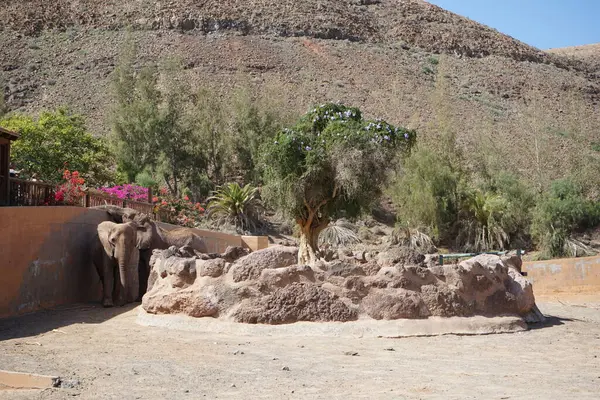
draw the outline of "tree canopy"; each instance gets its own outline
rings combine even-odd
[[[294,218],[302,230],[299,262],[314,262],[318,256],[318,233],[326,227],[332,218],[357,216],[372,205],[379,196],[387,177],[387,171],[396,156],[409,152],[417,139],[414,131],[394,126],[383,120],[364,120],[359,109],[338,104],[328,103],[315,108],[300,118],[297,124],[278,133],[274,140],[263,146],[264,196],[270,205]]]
[[[67,168],[73,171],[77,171],[89,182],[100,185],[111,182],[113,173],[107,167],[111,165],[109,149],[104,141],[91,135],[86,129],[84,117],[71,113],[65,109],[60,109],[55,112],[44,112],[36,119],[29,116],[18,114],[11,115],[0,121],[0,125],[20,134],[19,140],[15,141],[11,147],[11,160],[17,170],[21,170],[21,177],[30,178],[34,176],[41,180],[51,182],[59,182],[62,178],[64,169]]]

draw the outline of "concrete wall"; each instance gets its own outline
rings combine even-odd
[[[264,236],[241,236],[206,230],[191,228],[195,233],[205,241],[207,248],[210,253],[223,253],[228,246],[240,247],[244,247],[254,251],[266,248],[269,246],[268,237]],[[179,226],[158,222],[157,225],[166,230],[170,230],[180,228]]]
[[[561,259],[533,262],[525,262],[523,265],[523,271],[527,272],[527,278],[532,281],[535,297],[596,297],[600,298],[600,256],[594,257]]]
[[[18,315],[54,306],[79,302],[99,301],[101,290],[99,278],[91,260],[90,249],[95,238],[97,225],[108,217],[104,211],[77,207],[0,207],[0,318]],[[204,239],[210,252],[222,252],[229,246],[240,246],[255,250],[268,247],[267,237],[245,237],[195,229],[196,233]],[[174,229],[178,226],[160,224],[167,229]]]
[[[106,220],[106,212],[76,207],[1,207],[0,212],[0,318],[22,314],[44,308],[78,302],[98,300],[100,291],[99,279],[91,261],[90,252],[91,245],[96,236],[96,227],[101,221]]]

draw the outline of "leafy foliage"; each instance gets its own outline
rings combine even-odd
[[[420,147],[405,160],[401,174],[390,188],[390,194],[398,210],[398,218],[401,224],[423,232],[438,242],[449,242],[455,237],[455,230],[464,197],[465,173],[458,163],[454,162],[452,158],[437,154],[426,148]]]
[[[292,129],[284,129],[276,135],[275,139],[263,147],[265,185],[264,189],[265,197],[271,205],[296,219],[308,219],[311,210],[319,210],[318,219],[323,221],[339,216],[354,216],[370,206],[377,197],[386,178],[386,170],[398,151],[408,152],[416,139],[415,132],[395,127],[382,120],[364,122],[360,110],[329,102],[308,112]]]
[[[164,188],[160,190],[159,196],[154,196],[152,200],[154,204],[154,213],[160,215],[162,221],[187,227],[196,227],[201,221],[205,214],[205,210],[200,203],[192,203],[188,196],[179,197],[172,195]]]
[[[208,205],[207,212],[209,217],[214,219],[221,223],[226,222],[233,223],[240,231],[250,231],[256,229],[260,222],[260,218],[263,211],[263,206],[259,196],[258,189],[248,184],[242,187],[237,183],[229,183],[218,188],[208,200]]]
[[[581,187],[572,180],[566,178],[552,182],[549,192],[544,195],[535,208],[532,229],[533,234],[545,255],[551,257],[559,257],[569,255],[577,255],[572,253],[573,244],[568,237],[575,231],[595,226],[600,223],[600,203],[586,199]]]
[[[55,112],[44,112],[36,119],[20,114],[10,116],[0,122],[2,126],[10,130],[20,133],[20,138],[11,145],[11,159],[17,169],[21,170],[21,176],[27,179],[35,177],[40,180],[57,183],[62,179],[65,166],[72,170],[76,170],[92,185],[101,185],[111,182],[114,178],[114,173],[108,168],[112,163],[108,146],[100,139],[96,138],[87,132],[84,118],[79,115],[70,113],[65,109],[60,109]]]

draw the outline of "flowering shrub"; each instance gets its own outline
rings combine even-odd
[[[124,199],[136,201],[141,202],[148,202],[148,188],[140,186],[133,184],[126,184],[124,185],[119,185],[111,187],[106,187],[100,188],[100,191],[116,197],[120,199]]]
[[[180,198],[170,195],[166,189],[160,189],[160,196],[156,196],[152,199],[154,206],[154,213],[161,215],[164,222],[171,223],[187,227],[195,227],[204,214],[205,210],[200,203],[192,203],[187,196]]]
[[[78,171],[69,172],[66,168],[63,173],[63,183],[58,186],[55,195],[55,200],[57,204],[70,205],[78,205],[81,203],[81,199],[85,196],[84,185],[85,181],[80,176]]]

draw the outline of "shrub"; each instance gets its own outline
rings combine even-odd
[[[64,170],[63,175],[63,183],[58,186],[55,195],[55,200],[57,204],[74,206],[77,205],[81,205],[82,199],[85,195],[84,185],[85,181],[80,175],[78,171],[71,172],[68,170]]]
[[[258,189],[248,184],[242,187],[237,183],[229,183],[218,188],[208,200],[208,206],[207,211],[209,217],[215,219],[219,223],[229,222],[235,225],[238,230],[244,231],[253,230],[258,227],[263,210],[263,206],[259,196]]]
[[[398,218],[402,226],[421,231],[429,236],[436,242],[451,242],[455,236],[455,229],[464,193],[464,173],[457,164],[448,157],[443,157],[426,148],[420,147],[405,160],[401,174],[395,181],[389,191],[398,213]]]
[[[127,184],[123,185],[119,185],[111,187],[104,187],[99,189],[100,191],[119,198],[120,199],[126,199],[141,202],[148,202],[148,188],[140,186],[133,184]]]
[[[360,243],[361,241],[357,235],[353,230],[348,228],[341,225],[334,224],[327,227],[320,233],[319,238],[319,245],[322,246],[326,244],[330,246],[338,247],[341,246],[349,246],[353,244]]]
[[[178,197],[171,194],[166,189],[161,188],[158,196],[154,196],[152,200],[154,204],[154,214],[160,214],[162,220],[165,222],[187,227],[195,227],[199,225],[205,213],[205,210],[200,203],[192,203],[188,196]]]
[[[552,182],[550,189],[540,200],[535,208],[532,229],[532,233],[544,255],[548,257],[558,257],[573,255],[573,243],[569,239],[570,235],[576,231],[595,226],[600,223],[600,203],[586,199],[581,187],[570,179],[566,178]]]

